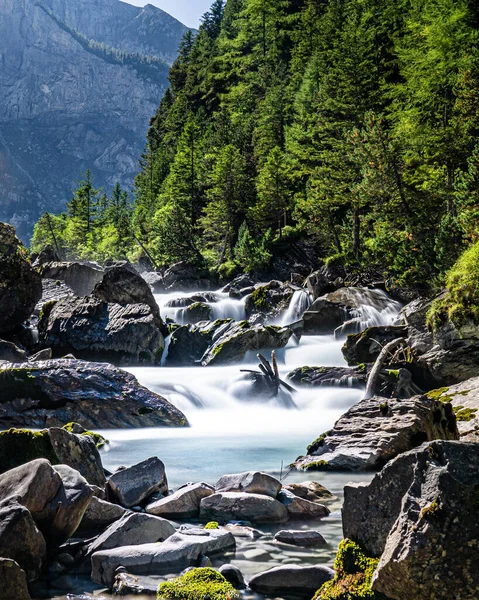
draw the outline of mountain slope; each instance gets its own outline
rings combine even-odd
[[[35,219],[45,210],[57,211],[63,209],[77,180],[87,168],[91,168],[97,186],[112,187],[118,179],[125,187],[131,185],[142,149],[149,119],[154,112],[167,84],[168,67],[186,28],[164,12],[152,7],[139,8],[114,0],[80,0],[73,3],[66,0],[0,0],[0,219],[12,222],[22,237],[28,237]]]

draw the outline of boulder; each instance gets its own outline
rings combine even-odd
[[[67,298],[72,299],[76,297],[76,296],[72,289],[63,281],[44,278],[42,281],[42,294],[41,298],[36,305],[34,312],[35,315],[39,316],[44,306],[51,302]]]
[[[153,293],[161,293],[165,291],[165,287],[163,281],[163,276],[159,273],[152,271],[144,273],[140,274],[145,281],[152,289]]]
[[[94,496],[91,500],[83,516],[78,529],[82,534],[95,534],[105,529],[110,525],[121,519],[121,517],[127,513],[127,510],[117,504],[110,503]]]
[[[315,548],[325,546],[327,542],[319,531],[309,530],[281,530],[274,535],[274,540],[280,543],[302,547],[306,547]]]
[[[192,528],[179,531],[160,544],[147,544],[132,546],[126,546],[97,552],[92,555],[92,569],[91,578],[97,583],[108,587],[112,586],[117,568],[121,565],[134,575],[159,575],[178,571],[194,564],[203,556],[226,552],[235,549],[235,539],[231,533],[219,530],[207,530]]]
[[[141,304],[146,305],[150,308],[153,315],[159,328],[163,327],[159,309],[149,285],[133,268],[125,266],[118,266],[107,270],[102,279],[95,287],[91,295],[109,304],[118,304],[122,306]]]
[[[306,482],[289,484],[283,486],[283,489],[290,492],[299,497],[312,502],[326,501],[330,500],[334,497],[329,490],[317,482],[313,481],[304,481]]]
[[[245,311],[247,319],[254,324],[263,323],[279,315],[287,310],[294,292],[296,288],[292,287],[289,283],[282,283],[279,281],[271,281],[268,283],[255,286],[254,291],[245,298]]]
[[[407,327],[399,326],[374,326],[368,328],[362,332],[348,335],[345,343],[342,348],[343,355],[349,366],[375,362],[383,347],[388,343],[398,338],[408,338],[408,331]]]
[[[214,488],[205,483],[197,483],[188,485],[179,489],[175,493],[150,504],[146,508],[147,513],[177,520],[196,518],[199,516],[201,498],[208,497],[214,493]]]
[[[120,518],[120,519],[112,524],[97,538],[91,543],[88,549],[88,554],[92,554],[99,551],[124,546],[130,546],[149,543],[162,542],[171,536],[175,533],[175,529],[171,523],[164,519],[142,513],[129,512]]]
[[[272,597],[309,599],[313,597],[318,589],[326,582],[330,580],[334,577],[334,571],[326,566],[319,565],[309,566],[286,565],[273,568],[258,574],[251,578],[248,584],[251,589],[255,592]]]
[[[65,464],[79,471],[87,480],[91,484],[103,487],[106,481],[99,453],[94,441],[90,437],[77,435],[70,433],[64,429],[54,428],[37,432],[20,429],[12,429],[0,432],[0,474],[38,458],[46,458],[53,464]]]
[[[175,328],[171,334],[166,361],[168,366],[192,365],[199,363],[207,350],[214,340],[227,330],[233,322],[231,318],[226,320],[217,320],[213,322],[204,323],[200,323],[196,325],[186,325]]]
[[[31,600],[27,584],[26,575],[17,562],[8,558],[0,558],[0,580],[2,584],[0,588],[0,600]]]
[[[313,387],[343,387],[363,389],[366,385],[369,371],[369,365],[361,364],[356,367],[312,367],[306,366],[295,369],[288,374],[288,378],[296,384]]]
[[[13,501],[0,505],[0,556],[15,561],[25,573],[27,580],[32,581],[38,578],[46,559],[47,550],[45,541],[32,516],[27,508]]]
[[[265,473],[261,472],[250,471],[245,473],[224,475],[216,482],[215,487],[216,492],[240,492],[264,495],[276,498],[282,487],[282,483],[275,478]]]
[[[373,589],[395,600],[410,598],[417,600],[444,600],[452,598],[476,598],[479,582],[479,574],[474,567],[479,533],[477,510],[479,499],[479,448],[477,444],[449,441],[434,441],[399,456],[388,464],[369,484],[346,485],[343,512],[344,532],[374,556],[382,555],[373,580]]]
[[[71,359],[59,359],[22,365],[7,363],[0,364],[0,427],[25,426],[40,428],[47,426],[60,426],[73,421],[81,424],[88,429],[170,426],[186,426],[187,422],[185,416],[165,399],[139,385],[134,376],[111,365],[102,363],[92,363]]]
[[[320,297],[329,292],[333,292],[336,288],[334,281],[329,278],[325,273],[324,269],[319,270],[314,272],[309,275],[304,282],[304,286],[313,297],[314,301],[315,300]]]
[[[235,589],[240,590],[245,588],[246,586],[243,574],[238,568],[233,565],[229,564],[223,564],[218,570],[223,576]]]
[[[163,276],[163,284],[166,290],[176,290],[208,289],[211,285],[210,281],[201,277],[201,275],[193,265],[189,265],[182,261],[181,261],[170,266],[165,272]]]
[[[137,577],[126,572],[125,568],[119,567],[118,571],[116,574],[112,589],[112,596],[156,596],[158,586],[155,582],[149,581],[143,581]]]
[[[0,360],[9,362],[14,363],[25,363],[28,359],[27,353],[11,342],[0,339]]]
[[[285,347],[293,333],[291,329],[284,327],[280,327],[271,325],[267,326],[252,326],[246,321],[242,321],[238,323],[232,323],[230,327],[220,336],[215,340],[204,356],[202,362],[203,366],[222,364],[228,364],[234,362],[240,362],[248,350],[275,349]]]
[[[152,457],[131,467],[119,470],[110,477],[107,483],[107,493],[110,499],[122,506],[129,508],[138,505],[154,493],[159,493],[163,494],[168,493],[168,486],[164,463],[156,457]]]
[[[58,546],[70,538],[77,529],[88,506],[93,496],[93,491],[86,480],[77,471],[66,465],[57,465],[52,468],[60,475],[62,483],[56,495],[45,507],[41,514],[36,515],[35,519],[47,542],[51,546]]]
[[[303,335],[329,335],[334,334],[335,330],[351,317],[351,312],[341,304],[332,302],[322,298],[317,298],[303,315],[303,322],[304,324]]]
[[[63,356],[70,353],[79,358],[94,360],[109,361],[120,364],[156,364],[160,362],[164,347],[164,339],[158,324],[158,319],[147,304],[130,304],[124,306],[105,302],[96,298],[86,297],[87,298],[64,299],[44,308],[39,323],[39,339],[42,346],[52,348],[54,356]]]
[[[408,344],[416,355],[421,355],[427,352],[434,344],[433,334],[428,329],[426,324],[427,314],[432,305],[432,301],[423,297],[415,299],[402,308],[398,316],[397,323],[404,325],[408,328]]]
[[[326,517],[330,514],[330,510],[324,505],[301,498],[297,496],[293,493],[287,490],[282,490],[277,497],[279,501],[286,506],[290,518],[295,520],[312,519],[318,519]]]
[[[41,274],[44,279],[57,280],[63,281],[73,292],[76,296],[81,297],[91,294],[96,284],[102,280],[104,272],[98,265],[75,262],[51,262],[42,266],[41,270]]]
[[[200,511],[200,519],[203,521],[216,521],[220,523],[224,523],[230,520],[244,520],[256,523],[281,523],[288,520],[288,512],[285,506],[279,501],[268,496],[257,494],[233,492],[226,492],[222,493],[216,493],[201,500]]]
[[[194,303],[185,308],[182,312],[182,318],[184,323],[190,324],[194,324],[198,323],[202,321],[206,321],[210,320],[212,311],[211,307],[207,304],[202,302],[194,302]]]
[[[15,229],[10,225],[0,222],[0,334],[12,331],[32,315],[36,304],[40,299],[42,294],[41,278],[39,274],[33,269],[27,259],[27,254],[21,243],[15,234]]]
[[[363,400],[354,406],[337,421],[333,429],[323,436],[310,447],[309,454],[296,462],[297,467],[303,469],[356,470],[367,470],[378,469],[397,455],[418,446],[426,441],[437,439],[455,440],[459,437],[454,414],[450,405],[422,396],[418,396],[405,400],[389,400],[379,397]]]

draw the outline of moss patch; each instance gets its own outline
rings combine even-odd
[[[377,566],[379,559],[366,556],[360,546],[351,540],[347,539],[340,543],[334,566],[336,573],[334,579],[324,584],[316,594],[313,600],[389,600],[386,596],[371,590],[371,583],[373,574]]]
[[[256,309],[266,309],[268,306],[269,288],[266,286],[260,286],[254,290],[250,296],[250,301]]]
[[[208,522],[204,527],[204,529],[211,530],[215,530],[219,529],[219,523],[215,521],[211,521],[213,522]]]
[[[104,445],[109,443],[109,441],[99,434],[91,431],[87,430],[80,425],[76,423],[71,422],[63,426],[63,430],[64,429],[71,433],[79,435],[85,435],[91,437],[95,443],[97,448],[102,448]]]
[[[25,429],[11,429],[0,432],[0,474],[39,458],[44,458],[48,460],[53,464],[59,464],[58,458],[53,448],[48,430],[44,430],[37,432]]]
[[[217,571],[211,568],[195,568],[181,576],[168,582],[161,583],[158,589],[157,596],[158,599],[187,600],[203,600],[207,598],[209,600],[239,600],[240,596],[239,592]]]
[[[328,468],[328,463],[324,460],[319,460],[317,461],[311,462],[301,465],[301,469],[304,470],[308,471],[313,470],[327,470]]]
[[[324,446],[324,441],[327,436],[331,433],[331,430],[330,430],[323,433],[310,444],[307,448],[307,453],[312,455],[315,451]]]

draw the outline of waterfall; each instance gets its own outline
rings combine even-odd
[[[306,290],[296,290],[292,297],[287,311],[282,318],[281,325],[285,326],[296,322],[300,320],[306,310],[308,310],[312,303],[312,297]]]

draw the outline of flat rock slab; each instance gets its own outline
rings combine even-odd
[[[222,476],[215,485],[216,492],[241,492],[264,495],[276,498],[283,485],[275,478],[265,473],[251,471],[238,474],[230,474]]]
[[[315,548],[325,546],[327,543],[324,537],[319,531],[309,530],[281,530],[275,534],[274,539],[280,543],[302,547]]]
[[[131,467],[117,471],[109,479],[107,483],[108,495],[110,499],[124,507],[129,508],[137,505],[154,493],[167,493],[168,487],[164,463],[156,457],[152,457]]]
[[[185,568],[194,564],[202,556],[225,552],[235,549],[235,540],[233,534],[219,530],[204,530],[195,528],[176,533],[162,543],[127,546],[101,551],[92,555],[92,579],[97,583],[111,588],[115,578],[115,571],[120,566],[124,566],[128,572],[134,575],[159,575]]]
[[[342,416],[319,444],[314,444],[313,452],[295,463],[297,467],[302,469],[335,470],[367,470],[378,469],[397,455],[412,449],[427,441],[438,439],[455,440],[459,438],[456,422],[451,406],[424,396],[419,396],[404,400],[389,400],[379,397],[363,400],[354,406]]]
[[[255,523],[281,523],[288,520],[288,512],[286,507],[279,501],[270,497],[258,494],[227,492],[223,493],[216,493],[202,500],[200,508],[200,519],[204,521],[217,521],[221,524],[231,520],[246,520]]]
[[[148,513],[166,518],[179,519],[185,519],[199,517],[200,503],[202,499],[211,495],[214,493],[214,488],[205,483],[198,483],[196,484],[188,485],[178,490],[174,493],[151,504],[146,507],[147,514]]]
[[[269,596],[278,596],[282,598],[304,598],[309,600],[324,583],[330,580],[334,577],[334,571],[328,567],[322,566],[305,566],[288,565],[274,568],[256,575],[249,581],[249,587],[255,592]]]

